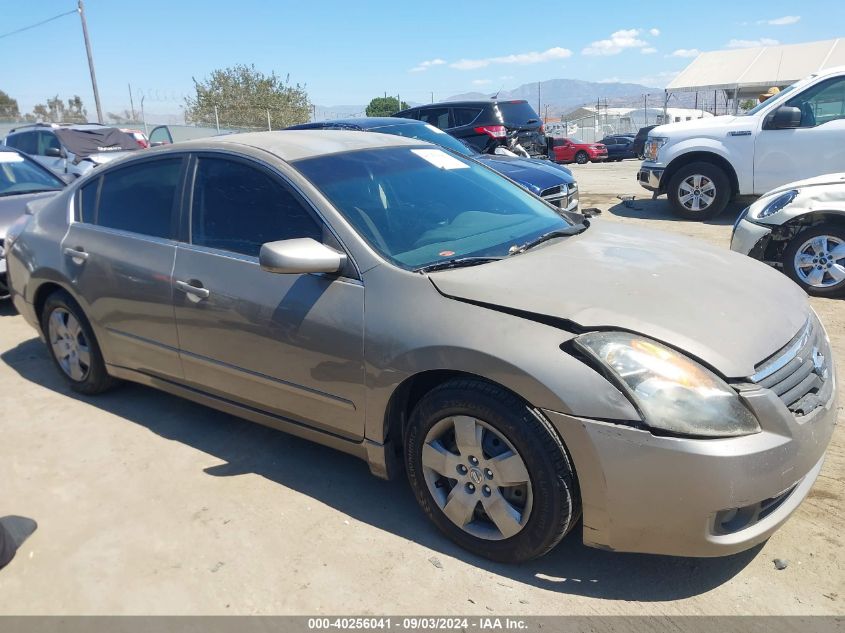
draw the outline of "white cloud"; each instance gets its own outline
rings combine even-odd
[[[649,30],[649,34],[652,36],[656,37],[660,35],[660,30],[657,28],[652,28]]]
[[[512,75],[503,75],[499,77],[499,79],[504,81],[509,80],[513,80],[515,77]]]
[[[592,42],[590,46],[586,47],[582,50],[582,54],[590,56],[606,56],[620,54],[624,49],[637,48],[643,48],[648,46],[648,42],[638,38],[642,31],[639,29],[622,29],[611,34],[610,38]]]
[[[755,40],[731,39],[726,45],[727,48],[746,48],[770,46],[775,46],[780,43],[778,40],[769,38],[762,38]]]
[[[653,54],[657,52],[657,49],[653,47],[647,47],[641,49],[641,53],[644,54]]]
[[[758,24],[763,24],[779,26],[795,24],[801,19],[801,16],[788,15],[781,17],[777,18],[768,20],[764,20],[758,21]]]
[[[477,79],[472,81],[472,85],[478,86],[482,86],[491,84],[493,80],[485,79]]]
[[[674,57],[690,58],[698,56],[701,50],[693,48],[694,49],[678,49],[672,52],[669,56]]]
[[[430,67],[447,64],[445,60],[439,58],[435,58],[435,59],[424,61],[420,63],[416,66],[410,69],[410,72],[422,72],[428,70]]]
[[[544,62],[567,58],[573,54],[571,50],[559,47],[554,47],[542,52],[531,52],[494,57],[475,59],[462,59],[456,62],[450,64],[450,67],[460,70],[471,70],[486,67],[493,64],[531,64]]]

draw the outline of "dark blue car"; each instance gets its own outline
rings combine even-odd
[[[511,179],[555,206],[565,211],[578,212],[579,198],[577,185],[569,169],[546,160],[520,158],[480,153],[448,134],[426,123],[409,119],[385,117],[368,117],[322,121],[292,126],[286,129],[331,129],[356,130],[391,134],[413,138],[436,144],[450,150],[473,158],[493,170]]]

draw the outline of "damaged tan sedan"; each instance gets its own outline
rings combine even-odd
[[[597,222],[560,211],[473,160],[412,139],[364,132],[289,131],[229,136],[174,145],[106,165],[79,180],[16,227],[6,242],[10,286],[15,306],[44,339],[57,368],[74,390],[94,396],[123,380],[135,381],[358,455],[382,478],[406,472],[422,510],[447,536],[472,552],[500,561],[521,561],[545,554],[576,526],[587,545],[614,550],[698,556],[728,555],[766,540],[802,502],[818,476],[837,415],[835,374],[828,338],[799,287],[757,261],[674,236]]]

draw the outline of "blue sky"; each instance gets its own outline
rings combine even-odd
[[[258,68],[307,85],[312,102],[323,105],[360,104],[386,91],[412,101],[428,101],[471,90],[492,91],[539,80],[562,77],[599,81],[629,81],[661,87],[700,51],[769,42],[794,43],[845,36],[845,5],[839,0],[818,0],[810,5],[777,0],[762,2],[639,2],[608,0],[601,2],[444,1],[431,3],[320,1],[306,2],[159,0],[86,0],[86,9],[104,111],[129,108],[129,82],[137,100],[144,93],[148,112],[178,113],[184,95],[192,93],[192,76],[202,78],[215,68],[250,62]],[[79,93],[91,114],[94,106],[78,16],[71,15],[17,35],[0,38],[0,58],[5,59],[0,88],[18,100],[23,111],[57,93],[64,98]],[[75,8],[75,0],[0,0],[0,35]]]

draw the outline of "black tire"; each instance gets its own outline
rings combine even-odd
[[[94,395],[107,391],[119,382],[108,374],[98,343],[88,320],[83,311],[74,299],[64,291],[58,290],[47,296],[41,316],[41,328],[47,340],[48,352],[55,366],[70,388],[77,392],[87,395]],[[56,311],[62,311],[74,317],[79,325],[81,334],[88,350],[90,361],[86,366],[86,371],[81,379],[73,379],[63,367],[52,344],[49,323],[51,318]]]
[[[589,161],[589,157],[585,151],[581,150],[576,153],[575,158],[575,162],[578,164],[585,164]]]
[[[551,550],[575,525],[581,513],[581,502],[574,468],[565,448],[551,424],[538,412],[523,401],[500,387],[477,379],[456,379],[442,384],[424,396],[413,411],[405,437],[405,457],[409,481],[421,509],[446,536],[462,547],[480,556],[499,562],[516,563],[539,557]],[[484,422],[513,446],[521,457],[530,478],[529,486],[533,497],[531,510],[523,527],[509,539],[489,540],[469,533],[448,518],[433,497],[426,481],[422,463],[423,447],[430,429],[450,416],[468,416]]]
[[[836,297],[845,295],[845,280],[826,287],[813,286],[802,278],[795,264],[795,259],[799,250],[807,241],[820,236],[830,236],[845,244],[845,225],[827,223],[808,228],[800,232],[791,239],[784,251],[782,263],[784,272],[810,295],[822,297]],[[840,258],[832,263],[845,266],[845,259]],[[819,264],[831,262],[828,260],[824,262],[820,261]]]
[[[720,167],[707,162],[693,162],[679,168],[671,178],[668,185],[667,194],[673,211],[677,216],[690,220],[708,220],[717,216],[726,208],[731,196],[731,189],[728,177]],[[707,207],[701,210],[694,210],[686,207],[680,200],[679,189],[686,179],[695,176],[702,176],[715,186],[715,194]]]

